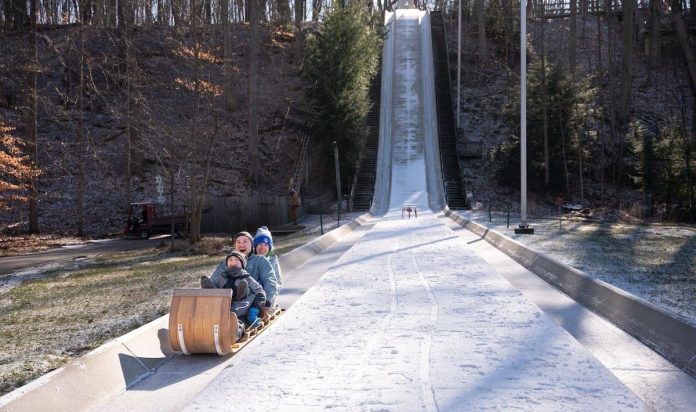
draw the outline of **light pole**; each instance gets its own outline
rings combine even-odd
[[[517,234],[533,234],[534,230],[527,222],[527,171],[526,134],[527,130],[526,121],[526,42],[526,0],[521,0],[520,3],[520,95],[520,134],[521,188],[521,220],[519,226],[514,232]]]
[[[462,39],[461,32],[462,20],[461,0],[459,0],[458,5],[458,53],[457,76],[457,94],[456,117],[456,124],[457,128],[460,128],[460,112],[461,90],[460,84],[461,72],[461,37]]]

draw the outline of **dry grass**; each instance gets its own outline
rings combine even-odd
[[[209,275],[232,243],[231,236],[207,236],[194,248],[183,242],[177,243],[172,251],[167,243],[163,249],[118,253],[81,262],[79,268],[69,265],[44,272],[41,278],[27,281],[0,294],[0,396],[37,378],[76,357],[159,317],[168,312],[173,288],[199,287],[199,276]],[[317,237],[318,233],[275,237],[276,250],[280,253],[293,249]]]
[[[0,325],[0,395],[8,392],[60,366],[69,360],[167,313],[172,289],[182,287],[198,287],[200,275],[209,274],[219,257],[197,256],[174,256],[151,250],[146,252],[133,252],[121,253],[97,260],[78,270],[55,270],[38,279],[28,281],[0,295],[0,311],[3,315]]]

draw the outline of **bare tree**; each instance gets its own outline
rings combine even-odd
[[[301,25],[304,19],[305,13],[305,0],[294,0],[295,12],[295,24],[297,32],[299,33],[301,28]]]
[[[540,19],[541,43],[540,48],[541,70],[541,84],[542,97],[543,137],[544,171],[544,189],[548,192],[550,179],[549,152],[548,110],[548,100],[547,93],[546,70],[545,41],[545,23],[546,19],[544,18],[545,12],[544,3],[543,0],[540,4],[542,18]]]
[[[650,0],[650,29],[649,52],[650,58],[648,68],[648,72],[649,80],[651,84],[654,82],[654,70],[658,67],[660,58],[660,41],[659,18],[659,0]]]
[[[276,0],[276,7],[278,15],[278,19],[283,22],[287,22],[291,21],[291,16],[290,5],[288,0]]]
[[[312,0],[312,21],[318,22],[321,12],[322,8],[323,0]]]
[[[132,54],[130,40],[129,36],[131,27],[128,18],[124,23],[125,26],[122,29],[122,46],[124,50],[125,70],[124,76],[126,85],[125,107],[126,125],[126,136],[127,140],[126,151],[126,208],[132,203],[133,199],[132,177],[133,171],[133,162],[132,155],[134,147],[133,136],[132,115],[132,77],[131,73],[133,64],[132,59]],[[132,0],[121,0],[121,8],[129,7]]]
[[[221,0],[221,14],[223,35],[224,51],[223,71],[224,81],[224,92],[226,109],[229,111],[233,110],[236,106],[232,81],[231,53],[231,46],[229,20],[229,0]]]
[[[568,50],[568,62],[571,72],[575,73],[576,63],[576,54],[577,32],[577,0],[569,0],[570,11],[569,22]]]
[[[78,217],[77,228],[77,236],[84,236],[84,201],[85,183],[84,160],[83,161],[84,145],[83,103],[84,89],[84,66],[85,56],[84,21],[80,21],[79,40],[80,44],[79,55],[79,81],[77,101],[78,117],[78,141],[76,146],[77,162],[77,176],[76,199],[76,205]],[[83,12],[82,17],[86,16]],[[83,2],[82,7],[85,7]]]
[[[689,39],[686,26],[682,15],[683,13],[681,3],[679,0],[672,0],[672,14],[674,27],[687,65],[690,80],[692,87],[692,91],[696,91],[696,55],[690,42]]]
[[[630,91],[632,83],[634,43],[634,8],[635,0],[623,0],[623,40],[620,93],[620,102],[618,110],[619,119],[623,125],[627,125],[630,100]]]
[[[192,34],[192,38],[194,50],[194,69],[193,82],[194,88],[192,119],[191,141],[195,148],[199,139],[199,131],[198,127],[200,100],[200,45],[198,41],[197,26],[196,0],[192,0],[191,20]],[[198,198],[199,189],[198,184],[199,176],[197,172],[196,158],[194,157],[191,161],[189,176],[190,182],[190,198],[191,200],[189,208],[191,216],[190,242],[196,244],[200,239],[200,220],[197,220],[199,203]]]
[[[28,59],[28,84],[27,103],[25,109],[25,120],[29,138],[27,146],[32,169],[38,169],[38,142],[37,115],[38,87],[37,83],[39,64],[38,57],[37,34],[37,0],[30,0],[30,21],[31,29],[29,35],[29,45],[30,55]],[[31,181],[29,196],[29,233],[39,233],[38,180],[38,174],[33,174]]]
[[[600,179],[600,201],[603,202],[605,193],[605,169],[606,165],[605,154],[605,140],[606,136],[605,129],[605,109],[604,92],[599,92],[599,103],[597,108],[597,102],[595,102],[596,111],[599,113],[599,120],[600,128],[598,136],[600,144],[600,161],[599,165]],[[596,66],[597,74],[597,78],[601,79],[602,77],[603,64],[602,53],[602,33],[601,16],[598,12],[596,16],[597,36],[596,47],[597,56],[596,58],[597,62]]]
[[[486,17],[485,4],[484,0],[475,0],[475,8],[477,19],[478,36],[479,52],[479,62],[484,65],[487,61],[487,57],[488,53],[487,49],[486,28]]]
[[[512,10],[512,0],[501,0],[504,16],[503,15],[505,31],[505,44],[506,60],[508,68],[512,68],[516,65],[515,52],[515,42],[513,28],[514,23],[513,22],[515,17]],[[543,2],[542,4],[542,19],[543,21]]]
[[[259,35],[258,4],[257,0],[249,0],[250,22],[250,28],[248,49],[248,135],[247,146],[250,174],[253,185],[258,188],[260,176],[260,167],[258,145],[258,74]]]

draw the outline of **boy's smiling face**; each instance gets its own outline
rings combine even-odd
[[[241,268],[242,266],[242,264],[238,257],[234,256],[230,256],[227,260],[227,267],[237,267]]]
[[[270,249],[267,243],[259,243],[256,247],[256,253],[259,255],[264,256],[268,253]]]

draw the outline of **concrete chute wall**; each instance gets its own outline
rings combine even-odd
[[[412,20],[399,22],[395,13],[385,12],[385,38],[382,63],[382,92],[378,157],[375,189],[371,214],[382,215],[391,209],[397,210],[407,203],[437,211],[447,209],[442,183],[439,151],[437,117],[435,97],[433,55],[429,13],[410,8],[407,13],[417,16],[415,28]],[[408,174],[414,161],[423,163],[424,173]],[[400,41],[398,50],[395,45],[396,36],[405,37],[409,41]],[[414,94],[420,97],[415,101],[411,99]],[[415,59],[416,65],[411,64]]]

